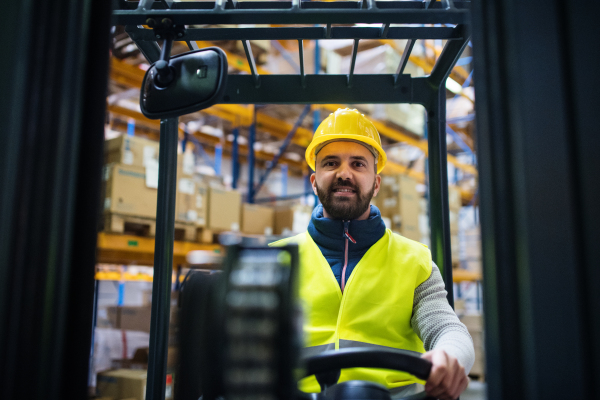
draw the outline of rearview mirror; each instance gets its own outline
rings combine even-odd
[[[148,69],[143,80],[140,100],[141,112],[150,119],[159,119],[176,117],[198,111],[209,107],[220,101],[226,88],[226,84],[228,67],[226,55],[220,48],[210,47],[181,54],[174,56],[168,61],[159,60]]]

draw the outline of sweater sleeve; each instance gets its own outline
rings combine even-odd
[[[460,321],[448,302],[444,283],[438,267],[433,262],[431,276],[414,290],[413,315],[410,321],[413,329],[423,342],[426,350],[443,349],[446,353],[455,357],[468,373],[474,364],[475,357],[473,341],[465,325]]]

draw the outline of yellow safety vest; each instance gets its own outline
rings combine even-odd
[[[369,249],[355,267],[345,287],[343,295],[329,264],[308,232],[272,243],[273,246],[282,246],[291,243],[297,243],[299,247],[300,262],[299,281],[299,294],[304,306],[305,355],[313,355],[328,350],[352,347],[391,348],[412,351],[419,354],[425,353],[424,345],[411,326],[414,290],[430,276],[432,268],[431,254],[426,246],[396,234],[387,229],[383,237]],[[342,371],[339,382],[351,380],[364,380],[379,383],[391,389],[421,381],[408,374],[396,371],[375,369],[353,368]],[[320,388],[314,376],[301,380],[300,389],[306,392],[319,392]]]

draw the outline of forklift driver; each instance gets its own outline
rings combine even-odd
[[[399,371],[358,368],[342,370],[340,381],[357,380],[376,382],[388,388],[395,399],[424,391],[430,396],[441,399],[456,399],[468,385],[467,374],[474,362],[474,349],[471,337],[448,303],[443,279],[426,246],[392,232],[386,228],[378,208],[369,203],[379,192],[381,180],[380,174],[387,160],[376,127],[357,110],[339,109],[321,123],[306,151],[306,162],[315,171],[310,178],[313,189],[322,204],[314,209],[307,231],[291,238],[282,240],[274,244],[298,243],[300,256],[299,293],[305,305],[305,355],[315,355],[327,350],[355,347],[380,349],[391,348],[415,352],[432,363],[431,375],[426,382]],[[300,388],[307,392],[319,392],[319,386],[314,376],[300,381]]]

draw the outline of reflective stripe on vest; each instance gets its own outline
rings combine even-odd
[[[414,290],[431,275],[431,255],[426,246],[393,233],[388,229],[381,239],[369,249],[355,267],[345,286],[343,294],[329,264],[308,232],[273,243],[274,246],[298,243],[300,256],[299,289],[300,297],[304,304],[305,314],[304,328],[306,351],[313,354],[333,348],[382,346],[422,353],[426,352],[422,342],[411,327]],[[386,370],[355,368],[342,371],[340,381],[355,380],[366,380],[382,384],[390,389],[419,382],[416,378],[401,372]],[[320,387],[313,376],[301,381],[300,387],[303,391],[318,392]]]
[[[395,348],[391,347],[356,341],[347,340],[339,339],[339,349],[350,348],[362,348],[371,349],[386,350],[390,349],[394,350]],[[311,357],[319,354],[323,352],[335,349],[335,346],[332,342],[331,344],[321,345],[316,346],[304,347],[301,352],[301,357]],[[419,352],[406,350],[407,352],[412,353],[416,356],[420,356],[422,353]]]

